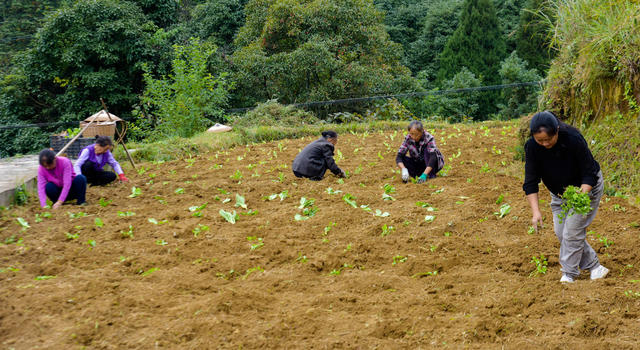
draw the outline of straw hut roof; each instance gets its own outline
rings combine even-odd
[[[104,110],[102,110],[98,112],[89,117],[84,120],[86,122],[96,121],[97,122],[104,122],[115,121],[113,122],[123,121],[122,119],[111,113],[106,114],[108,113]]]

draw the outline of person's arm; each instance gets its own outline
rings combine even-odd
[[[47,180],[44,174],[44,169],[41,165],[38,170],[37,181],[37,187],[40,204],[43,209],[46,205],[46,202],[47,198],[45,188],[47,181]]]
[[[72,182],[72,167],[69,160],[68,163],[60,161],[60,158],[58,158],[58,166],[63,166],[62,180],[63,184],[61,193],[58,200],[59,203],[64,203],[70,190]]]
[[[523,189],[526,195],[539,192],[539,184],[541,180],[541,176],[539,175],[539,171],[536,164],[537,163],[536,156],[534,150],[534,145],[531,144],[531,139],[524,145],[525,151],[525,176],[523,185]]]
[[[111,152],[106,152],[107,159],[107,163],[113,168],[116,173],[116,174],[120,175],[123,174],[123,171],[119,163],[116,161]]]
[[[406,167],[402,161],[405,154],[406,154],[407,150],[406,139],[405,139],[399,148],[396,158],[396,162],[397,166],[401,169],[401,178],[403,182],[407,182],[409,179],[410,175],[407,168]]]
[[[87,149],[83,149],[77,160],[75,162],[73,167],[76,174],[78,175],[82,174],[81,168],[84,163],[88,160],[89,156],[89,152]]]
[[[408,148],[407,144],[407,140],[405,139],[399,148],[396,157],[396,162],[399,168],[402,169],[406,168],[402,161],[403,157],[407,152]]]
[[[400,153],[400,151],[399,151],[396,156],[396,162],[397,166],[401,169],[405,168],[405,166],[402,161],[403,157],[404,154]]]
[[[527,195],[527,200],[532,210],[532,214],[531,223],[537,233],[539,224],[541,227],[543,223],[542,219],[542,215],[539,206],[539,197],[537,192],[533,193]]]
[[[329,170],[333,172],[335,175],[339,175],[343,173],[342,171],[337,165],[334,160],[333,155],[333,148],[327,145],[322,148],[323,155],[325,159],[326,164]]]
[[[533,147],[530,143],[532,141],[528,141],[525,145],[525,177],[523,185],[523,191],[524,189],[530,208],[531,206],[532,214],[531,223],[537,233],[538,225],[542,225],[542,215],[539,206],[539,183],[541,179],[536,166],[535,155]]]

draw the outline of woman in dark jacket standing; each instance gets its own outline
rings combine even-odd
[[[610,270],[600,264],[596,253],[586,240],[586,229],[595,217],[603,191],[603,177],[598,163],[593,157],[584,138],[577,129],[559,121],[553,113],[546,111],[535,114],[530,123],[531,138],[525,143],[525,177],[523,188],[533,213],[531,221],[535,229],[543,223],[538,201],[538,185],[541,179],[550,192],[555,234],[560,242],[560,254],[559,259],[563,275],[560,282],[573,283],[581,270],[590,270],[590,278],[593,280],[605,277]],[[583,193],[589,193],[591,210],[588,214],[582,215],[569,212],[562,222],[559,218],[563,201],[561,197],[568,185],[579,187]]]
[[[345,177],[345,172],[338,167],[333,158],[335,145],[338,139],[337,133],[333,131],[323,131],[321,137],[305,147],[296,157],[293,162],[292,168],[294,175],[300,178],[305,177],[317,181],[322,180],[327,169],[333,172],[336,176]]]

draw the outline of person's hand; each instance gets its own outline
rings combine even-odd
[[[123,182],[127,182],[129,181],[127,177],[124,174],[124,173],[118,175],[120,181]]]
[[[410,176],[407,168],[402,168],[401,173],[401,177],[403,182],[407,182],[408,181]]]
[[[63,202],[59,201],[58,201],[54,203],[52,207],[53,210],[55,210],[61,207],[59,206],[62,206]]]
[[[592,186],[591,186],[587,184],[582,184],[580,187],[581,192],[584,193],[588,193],[592,190]]]
[[[536,233],[538,232],[538,226],[542,227],[543,224],[542,215],[540,211],[535,211],[532,216],[531,223],[534,228]]]
[[[417,183],[421,184],[427,181],[427,175],[423,173],[418,179]]]

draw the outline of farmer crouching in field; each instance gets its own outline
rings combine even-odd
[[[331,170],[338,177],[346,177],[345,172],[338,167],[333,158],[335,146],[338,140],[338,136],[336,132],[332,131],[323,131],[321,137],[305,147],[296,157],[293,162],[292,169],[295,176],[300,178],[305,177],[317,181],[322,180],[327,169]]]
[[[424,183],[427,179],[436,177],[437,172],[443,168],[444,164],[444,158],[436,145],[434,137],[428,132],[424,130],[422,123],[418,121],[412,121],[408,127],[408,133],[405,138],[397,153],[396,162],[401,171],[402,181],[406,183],[410,178],[418,177],[418,183]]]
[[[531,138],[525,143],[525,177],[523,188],[533,213],[531,221],[535,229],[542,224],[542,215],[539,208],[538,197],[538,185],[541,179],[551,194],[551,208],[553,213],[554,231],[560,243],[560,260],[562,275],[560,282],[572,283],[582,270],[590,270],[590,278],[593,280],[605,277],[609,270],[600,264],[596,253],[586,240],[586,229],[595,217],[603,191],[603,177],[599,164],[593,157],[584,138],[577,129],[559,121],[552,112],[544,111],[534,115],[530,123]],[[585,215],[569,212],[563,221],[559,217],[563,202],[562,195],[568,185],[579,187],[582,192],[589,194],[591,210]]]
[[[96,142],[84,148],[81,152],[73,168],[77,174],[81,174],[85,176],[89,184],[93,186],[98,185],[98,186],[105,185],[112,182],[116,179],[116,173],[120,180],[124,182],[128,181],[124,174],[120,165],[115,159],[110,150],[114,147],[110,138],[105,136],[96,136]],[[102,170],[105,164],[109,164],[113,169],[117,173]]]
[[[86,179],[82,174],[76,175],[70,160],[64,157],[57,157],[52,150],[46,149],[39,153],[39,166],[37,179],[38,185],[38,193],[41,206],[45,208],[47,196],[53,203],[52,209],[57,209],[68,199],[76,199],[77,205],[83,205],[87,202],[85,201],[86,187]]]

